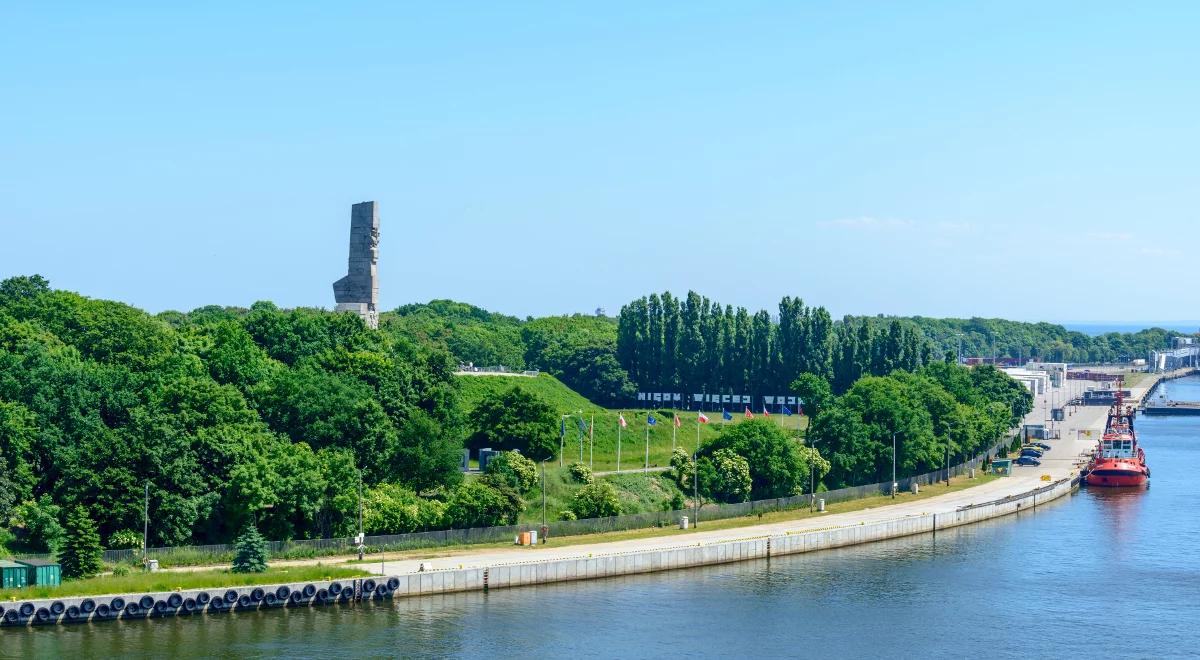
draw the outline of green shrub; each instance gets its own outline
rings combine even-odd
[[[594,477],[591,469],[586,465],[579,462],[575,462],[570,465],[568,469],[571,477],[575,482],[586,484],[594,483]]]
[[[680,492],[676,492],[668,499],[664,500],[664,511],[675,511],[684,509],[686,505],[686,501],[684,495]]]
[[[130,567],[126,564],[118,564],[113,567],[112,574],[115,577],[124,577],[130,575],[132,572]]]
[[[535,462],[524,456],[517,450],[503,451],[488,462],[486,472],[490,480],[503,483],[521,493],[525,493],[532,489],[538,482],[539,478]]]
[[[671,471],[678,485],[682,488],[686,489],[691,487],[693,464],[691,456],[683,449],[677,447],[673,451],[670,463]]]
[[[59,554],[62,576],[69,579],[77,579],[91,577],[99,573],[102,568],[102,550],[96,526],[82,506],[76,506],[69,514],[66,522],[65,537]]]
[[[235,544],[235,555],[231,570],[235,573],[250,573],[265,572],[267,568],[267,545],[266,541],[254,526],[249,526],[238,538]]]
[[[577,492],[571,504],[571,508],[578,518],[594,518],[620,515],[621,509],[618,494],[614,486],[606,481],[602,481],[584,486]]]
[[[745,502],[749,497],[752,483],[749,465],[747,460],[730,449],[725,448],[715,451],[711,457],[715,470],[715,479],[709,485],[711,494],[716,498],[725,502]]]
[[[61,508],[52,501],[48,495],[43,494],[37,501],[31,500],[23,502],[14,509],[13,522],[21,533],[20,535],[25,544],[32,550],[44,552],[56,552],[63,539],[64,529],[59,523]]]
[[[567,509],[559,512],[558,514],[559,520],[564,521],[573,521],[578,519],[576,515],[572,510]]]
[[[484,527],[515,524],[521,511],[525,509],[525,503],[516,490],[502,483],[487,483],[480,480],[466,482],[453,491],[446,506],[445,515],[455,528]]]
[[[369,535],[382,535],[399,534],[445,528],[445,504],[440,501],[419,497],[415,492],[398,484],[382,483],[365,491],[363,501],[363,520],[364,532]]]
[[[107,546],[108,549],[142,549],[144,537],[142,532],[128,529],[117,531],[110,535]]]

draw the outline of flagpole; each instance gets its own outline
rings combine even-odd
[[[591,416],[591,421],[589,431],[589,469],[594,469],[594,412]]]
[[[679,419],[676,414],[673,421],[672,440],[672,456],[676,447],[676,441],[677,427],[674,422]]]
[[[621,450],[622,425],[620,422],[621,417],[619,415],[618,426],[618,435],[617,458],[617,473],[620,472]]]
[[[648,470],[649,438],[650,425],[647,422],[645,433],[645,463],[644,468]]]
[[[697,419],[696,426],[696,448],[698,449],[699,444],[700,440],[700,428],[701,424],[698,417]]]

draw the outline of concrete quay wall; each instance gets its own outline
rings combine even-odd
[[[960,508],[956,511],[910,516],[881,522],[701,544],[694,544],[640,551],[535,562],[518,562],[471,569],[451,569],[392,576],[398,583],[393,596],[401,597],[535,585],[556,582],[602,578],[711,565],[817,551],[926,533],[1013,514],[1059,498],[1072,492],[1079,483],[1073,479],[1063,479],[1040,488],[983,504]]]
[[[1063,479],[1036,489],[981,504],[961,507],[954,511],[907,516],[884,521],[618,553],[581,556],[534,562],[515,562],[478,568],[448,569],[364,579],[356,579],[97,596],[22,600],[0,603],[0,624],[8,626],[47,625],[241,612],[278,607],[303,607],[345,602],[514,587],[673,570],[824,550],[926,533],[1013,514],[1071,493],[1079,481]]]

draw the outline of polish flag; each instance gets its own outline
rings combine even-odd
[[[709,418],[702,412],[698,412],[698,422],[703,424],[707,424],[709,422]]]
[[[770,415],[769,411],[765,405],[764,405],[762,414],[766,417],[769,417]]]
[[[754,415],[748,407],[746,407],[744,411],[744,417],[747,419],[753,419]]]
[[[679,418],[677,414],[676,414],[673,421],[676,428],[680,428],[682,425],[681,419]]]
[[[620,427],[622,428],[626,428],[627,427],[627,423],[624,417],[623,418],[623,414],[619,414],[619,418],[618,422]]]

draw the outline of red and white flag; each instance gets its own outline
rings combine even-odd
[[[679,415],[675,414],[673,422],[675,427],[678,428],[682,426],[681,419],[677,416]]]
[[[763,410],[763,414],[766,418],[770,416],[769,410],[767,408],[765,404],[764,405]]]
[[[749,407],[746,407],[744,411],[744,417],[747,419],[753,419],[754,415],[751,411]]]
[[[698,412],[698,422],[703,424],[707,424],[709,422],[709,418],[702,412]]]
[[[627,427],[627,423],[622,412],[622,414],[619,414],[619,418],[618,421],[619,425],[622,429]]]

